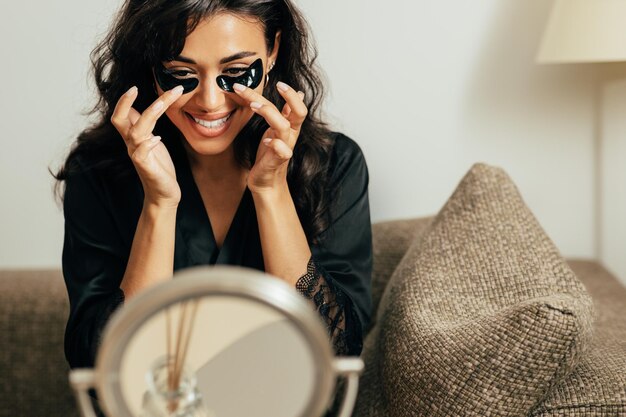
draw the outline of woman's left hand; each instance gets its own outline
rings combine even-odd
[[[253,192],[271,191],[287,184],[286,180],[288,163],[293,154],[293,150],[298,139],[301,127],[308,114],[308,110],[303,100],[305,94],[296,91],[285,83],[279,82],[276,87],[286,102],[281,113],[276,106],[256,91],[235,83],[235,92],[250,103],[251,109],[262,116],[270,126],[264,133],[258,148],[255,164],[251,169],[247,181],[248,188]]]

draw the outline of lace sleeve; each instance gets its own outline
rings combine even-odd
[[[344,356],[349,355],[359,355],[362,349],[362,331],[360,321],[355,311],[351,300],[341,288],[335,284],[321,266],[317,265],[312,256],[308,262],[306,274],[300,277],[296,284],[296,289],[308,299],[312,301],[326,326],[336,355]]]

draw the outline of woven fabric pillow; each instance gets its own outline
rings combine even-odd
[[[413,242],[392,276],[380,302],[376,324],[366,339],[362,356],[366,365],[355,410],[356,416],[524,416],[546,397],[550,389],[565,377],[577,363],[590,338],[593,315],[590,297],[523,201],[516,187],[503,170],[477,163],[471,169],[421,237]]]
[[[626,416],[626,314],[626,290],[613,275],[597,262],[590,261],[570,260],[569,264],[586,287],[593,299],[597,314],[597,319],[594,324],[593,339],[580,363],[566,379],[552,390],[544,402],[531,413],[531,417],[609,417]]]

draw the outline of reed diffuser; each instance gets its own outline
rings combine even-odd
[[[181,302],[177,329],[174,325],[170,308],[166,309],[165,315],[166,335],[166,355],[156,360],[146,376],[149,389],[144,398],[143,417],[211,417],[208,412],[197,389],[195,376],[185,364],[199,304],[199,300]]]

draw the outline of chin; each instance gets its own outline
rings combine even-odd
[[[210,155],[218,155],[226,151],[232,144],[235,138],[214,138],[210,140],[194,137],[196,135],[184,133],[183,135],[185,139],[186,144],[185,144],[188,151],[192,151],[196,154],[209,156]]]

